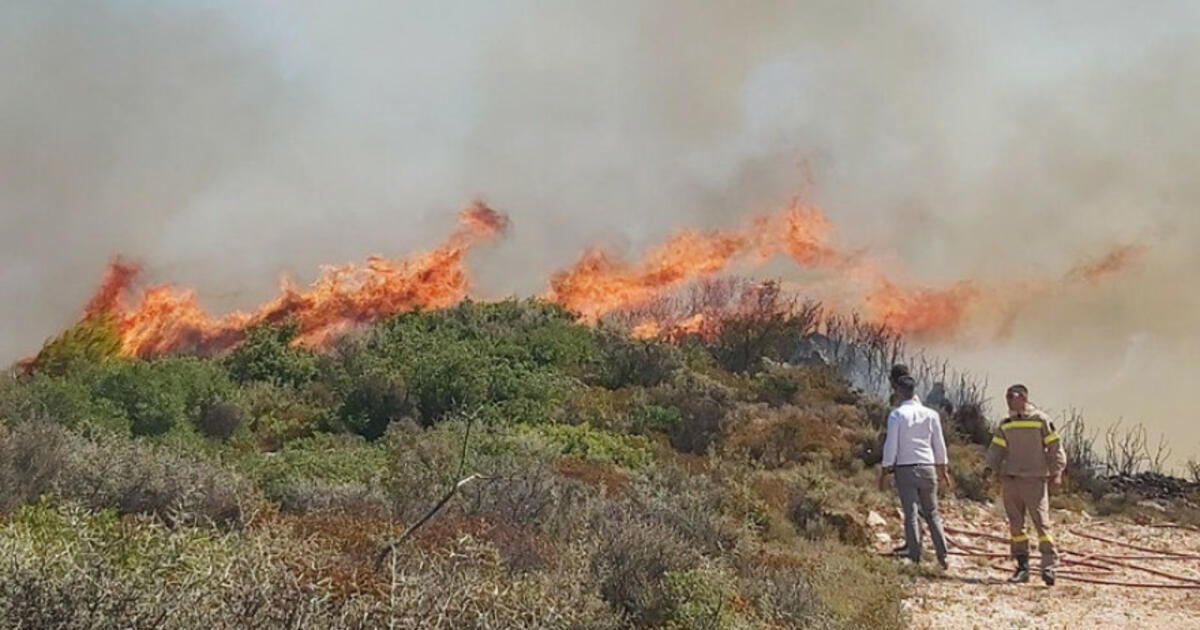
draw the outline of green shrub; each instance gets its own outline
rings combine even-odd
[[[654,387],[664,382],[683,365],[682,356],[678,348],[657,340],[634,339],[615,331],[605,330],[598,333],[600,347],[603,358],[597,381],[607,388],[616,389],[629,386],[644,387]]]
[[[243,386],[237,393],[236,403],[243,412],[250,431],[259,445],[266,450],[277,450],[290,441],[310,436],[329,424],[334,414],[329,401],[316,389],[311,387],[299,390],[266,382],[255,382]]]
[[[653,402],[663,407],[673,407],[679,411],[679,421],[672,426],[669,435],[671,445],[682,451],[699,454],[704,453],[720,439],[726,427],[724,422],[735,400],[732,390],[711,378],[693,373],[678,373],[671,382],[654,390]]]
[[[544,438],[562,455],[578,456],[614,464],[628,468],[639,468],[648,464],[652,457],[648,440],[636,435],[619,435],[594,428],[588,425],[572,425],[556,424],[523,428],[527,431],[532,431]]]
[[[187,357],[160,359],[148,362],[138,360],[111,362],[102,369],[94,387],[94,394],[108,401],[128,419],[134,435],[162,435],[176,427],[200,422],[203,415],[214,405],[232,398],[234,394],[233,386],[224,370],[212,361]]]
[[[370,494],[372,488],[378,489],[388,464],[387,451],[381,446],[368,443],[359,437],[319,434],[311,437],[293,440],[278,452],[249,454],[237,459],[236,468],[259,486],[269,498],[282,502],[305,503],[300,499],[301,489],[311,493],[352,494],[360,488],[369,489],[363,494]]]
[[[197,428],[203,435],[221,440],[228,440],[244,423],[244,412],[235,404],[221,401],[208,405],[205,410],[201,412],[196,424]]]
[[[96,395],[95,390],[100,369],[81,369],[73,370],[68,376],[57,377],[40,374],[21,380],[8,378],[0,379],[0,419],[12,423],[27,421],[43,421],[54,422],[73,429],[128,434],[130,430],[130,422],[120,407],[111,401]]]
[[[321,357],[319,378],[337,402],[336,418],[343,428],[373,440],[382,436],[391,422],[406,418],[415,419],[419,413],[402,372],[379,354],[372,351],[363,338],[345,339],[332,352]]]
[[[774,365],[755,375],[753,382],[756,399],[775,407],[786,405],[826,404],[830,402],[838,404],[853,405],[860,401],[860,395],[854,392],[832,367],[824,366],[800,366]]]
[[[684,571],[670,571],[665,576],[667,595],[672,603],[672,611],[665,627],[682,629],[699,628],[710,628],[715,629],[735,627],[737,620],[736,616],[728,604],[734,593],[731,577],[719,569],[707,567]]]
[[[299,329],[293,321],[276,325],[258,325],[248,329],[244,341],[224,358],[223,363],[234,380],[240,383],[260,381],[282,386],[300,387],[317,376],[317,356],[309,350],[291,345]]]

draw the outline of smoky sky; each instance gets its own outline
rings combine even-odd
[[[1192,2],[563,2],[88,1],[9,1],[0,5],[0,312],[0,359],[14,361],[75,320],[108,259],[120,253],[145,263],[148,279],[194,286],[212,310],[247,307],[271,294],[282,273],[310,280],[319,266],[429,248],[452,229],[455,211],[477,197],[512,215],[513,233],[470,257],[480,296],[531,295],[545,290],[548,275],[594,243],[632,254],[680,227],[725,228],[803,194],[826,210],[845,243],[901,268],[914,281],[940,284],[968,277],[994,281],[1061,274],[1079,260],[1129,242],[1149,248],[1139,266],[1098,286],[1078,286],[1038,298],[1002,339],[975,336],[930,348],[1003,388],[1008,381],[1028,382],[1035,399],[1055,411],[1078,406],[1100,425],[1124,418],[1166,433],[1182,456],[1200,452],[1192,383],[1200,377],[1200,299],[1192,285],[1200,266],[1200,117],[1200,9]]]

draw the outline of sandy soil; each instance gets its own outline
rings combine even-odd
[[[1036,573],[1038,562],[1035,553],[1033,579],[1026,585],[1009,585],[1004,582],[1013,568],[1012,560],[951,556],[947,573],[929,569],[914,573],[911,595],[904,603],[914,629],[967,628],[1007,629],[1110,628],[1200,629],[1200,590],[1169,590],[1161,588],[1138,588],[1080,583],[1063,574],[1054,588],[1043,585]],[[1154,554],[1087,539],[1079,533],[1119,540],[1147,548],[1200,555],[1200,532],[1148,526],[1054,509],[1055,535],[1064,558],[1080,559],[1092,553],[1143,556]],[[1001,506],[949,501],[942,506],[947,527],[1008,536]],[[1119,560],[1196,580],[1200,586],[1200,559]],[[879,550],[884,553],[903,540],[899,512],[872,518]],[[1099,561],[1114,571],[1087,575],[1113,581],[1167,583],[1172,580],[1130,568],[1114,566],[1111,561]],[[1001,542],[953,534],[950,539],[998,553],[1007,553],[1007,546]],[[925,546],[931,548],[926,535]]]

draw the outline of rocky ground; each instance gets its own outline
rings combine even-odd
[[[1028,585],[1009,585],[1004,582],[1012,568],[1011,560],[963,555],[951,556],[947,573],[928,568],[931,562],[911,571],[914,582],[910,597],[904,602],[914,629],[950,628],[1036,628],[1040,630],[1063,628],[1158,628],[1176,630],[1200,627],[1200,590],[1179,590],[1091,584],[1070,579],[1069,572],[1078,571],[1077,577],[1114,581],[1165,584],[1187,584],[1187,579],[1200,588],[1200,531],[1138,524],[1115,518],[1098,518],[1082,513],[1053,509],[1054,531],[1064,558],[1093,563],[1092,567],[1062,567],[1063,573],[1056,587],[1045,587],[1036,576]],[[1004,536],[1008,535],[1001,506],[951,501],[942,504],[947,527]],[[871,517],[879,551],[884,552],[902,542],[902,529],[898,513]],[[958,534],[950,536],[953,542],[1000,554],[1007,553],[1006,545],[996,540]],[[1139,550],[1099,541],[1085,536],[1107,538],[1161,552],[1195,555],[1190,558]],[[1095,558],[1099,555],[1127,556],[1122,558]],[[1170,574],[1183,580],[1172,579],[1151,571]]]

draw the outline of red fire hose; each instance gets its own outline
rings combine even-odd
[[[1159,570],[1130,561],[1200,561],[1200,554],[1189,554],[1146,547],[1070,529],[1072,535],[1143,552],[1143,555],[1094,553],[1084,554],[1060,547],[1062,557],[1061,564],[1066,567],[1057,572],[1061,579],[1084,583],[1141,588],[1154,588],[1176,590],[1200,590],[1200,579]],[[990,559],[1007,558],[1011,554],[988,550],[950,537],[949,542],[960,550],[948,552],[956,556],[980,557]],[[1118,568],[1141,572],[1170,580],[1166,582],[1123,581],[1108,577],[1116,573]],[[947,527],[945,531],[949,534],[1009,544],[1008,539],[988,533]],[[1008,571],[1008,568],[990,562],[989,567],[999,571]],[[1179,529],[1192,529],[1180,525]]]

